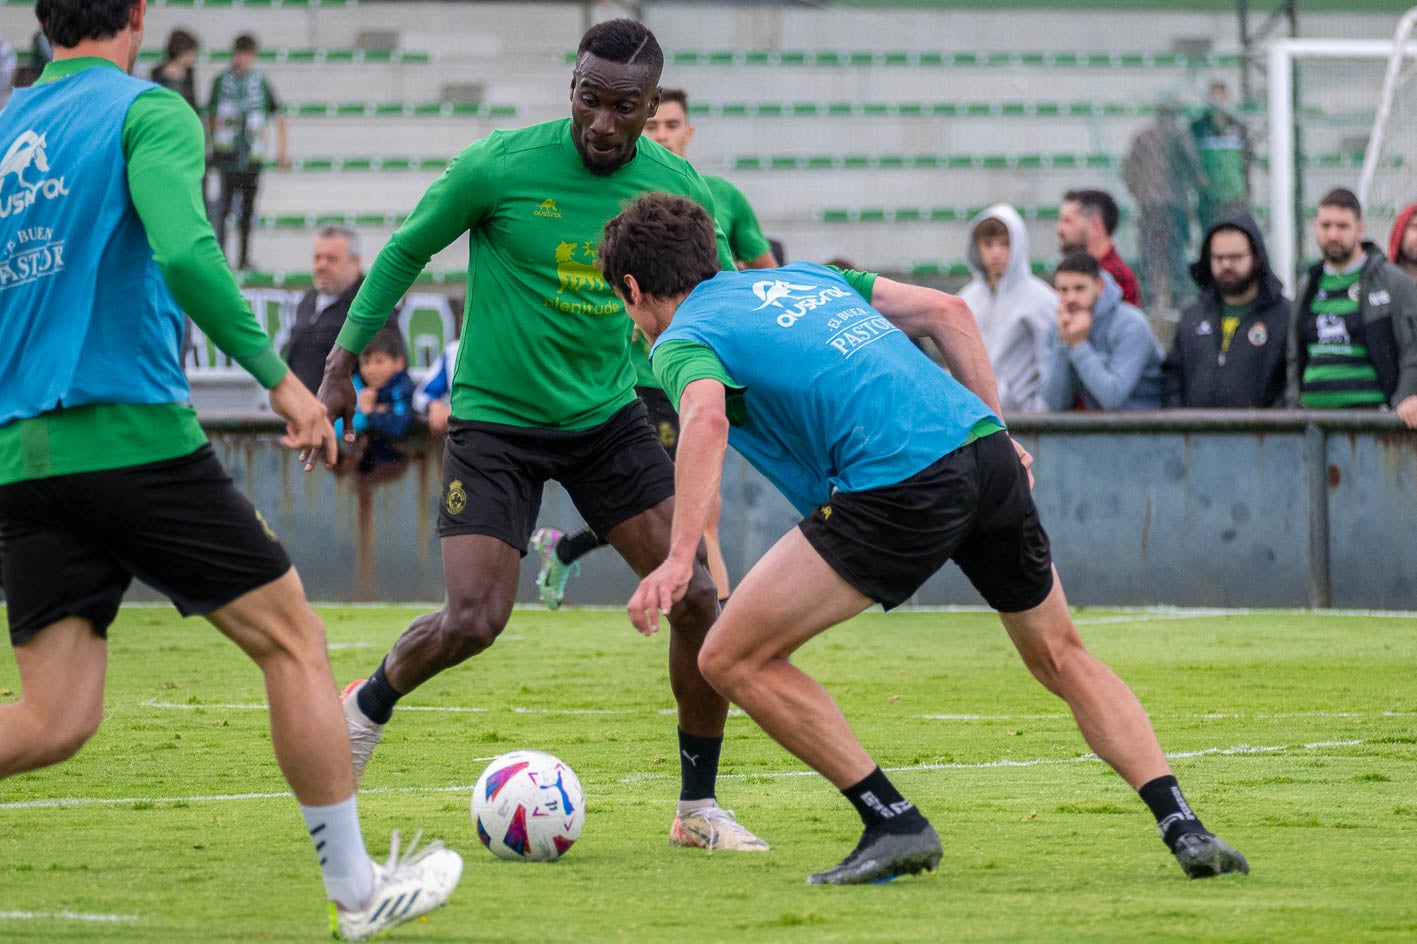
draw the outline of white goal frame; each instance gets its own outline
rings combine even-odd
[[[1293,110],[1294,64],[1299,59],[1370,59],[1389,63],[1358,189],[1360,200],[1366,201],[1386,128],[1396,84],[1404,60],[1417,57],[1417,43],[1410,40],[1417,23],[1417,7],[1405,13],[1392,40],[1278,39],[1268,45],[1268,92],[1270,183],[1270,221],[1269,248],[1273,269],[1292,294],[1299,251],[1296,239],[1295,172],[1295,118]],[[1403,55],[1394,55],[1400,47]]]

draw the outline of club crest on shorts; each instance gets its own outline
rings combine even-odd
[[[449,483],[445,499],[445,506],[448,513],[452,515],[460,514],[465,509],[467,502],[467,495],[460,480],[454,479]]]

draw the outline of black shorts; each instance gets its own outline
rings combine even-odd
[[[1053,585],[1050,545],[1031,496],[1028,479],[1008,434],[1000,431],[955,450],[916,475],[896,485],[852,493],[840,492],[798,524],[805,537],[828,564],[854,588],[889,609],[903,603],[948,560],[954,560],[991,607],[1000,612],[1021,612],[1043,603]]]
[[[73,615],[90,621],[99,635],[104,637],[134,576],[169,597],[184,616],[207,614],[284,575],[292,564],[272,530],[246,497],[238,491],[208,444],[183,457],[141,465],[0,485],[0,574],[5,592],[12,643],[23,644],[43,628]]]
[[[650,509],[674,494],[674,467],[648,422],[645,404],[636,399],[596,428],[572,431],[542,429],[451,419],[446,442],[438,527],[440,538],[468,533],[494,537],[524,553],[539,513],[544,482],[560,481],[589,527],[602,538],[615,526]]]
[[[673,462],[676,458],[680,426],[678,414],[662,389],[651,387],[636,387],[635,391],[646,407],[650,425],[657,433],[660,443]]]

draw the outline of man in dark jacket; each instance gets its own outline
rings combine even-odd
[[[1417,428],[1417,287],[1404,271],[1387,260],[1381,248],[1364,238],[1360,201],[1351,191],[1339,187],[1320,200],[1314,230],[1324,259],[1309,271],[1297,295],[1288,340],[1287,398],[1290,404],[1312,409],[1393,407],[1408,428]]]
[[[1198,260],[1190,267],[1190,275],[1201,293],[1184,308],[1174,340],[1163,365],[1163,406],[1193,408],[1254,408],[1282,406],[1284,397],[1286,341],[1289,327],[1290,300],[1284,296],[1282,284],[1270,267],[1266,246],[1257,224],[1247,212],[1218,221],[1205,235]]]
[[[314,247],[312,288],[304,294],[297,306],[296,319],[283,354],[291,370],[310,391],[318,391],[323,375],[325,359],[345,321],[351,304],[364,278],[361,264],[357,234],[347,227],[328,225],[318,231]]]

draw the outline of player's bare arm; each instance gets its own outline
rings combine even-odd
[[[649,635],[658,630],[660,613],[667,613],[685,593],[693,574],[694,563],[701,537],[711,520],[719,493],[723,459],[727,448],[729,424],[726,415],[726,390],[723,384],[713,378],[692,381],[685,389],[680,405],[681,427],[675,475],[675,507],[669,554],[664,563],[643,579],[627,606],[631,621],[642,634]]]
[[[944,357],[951,375],[982,400],[998,417],[1002,415],[992,368],[975,320],[967,305],[958,297],[933,289],[877,278],[872,291],[871,305],[884,315],[898,328],[913,338],[928,338],[934,341]]]

